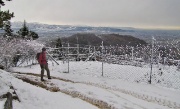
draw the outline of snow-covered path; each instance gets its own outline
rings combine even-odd
[[[176,89],[168,88],[142,83],[134,83],[126,81],[119,79],[115,79],[98,76],[94,76],[98,72],[92,71],[88,73],[91,75],[86,75],[87,72],[84,72],[84,70],[78,70],[79,66],[75,69],[73,73],[63,73],[63,66],[50,66],[52,79],[48,80],[45,76],[46,81],[41,83],[40,78],[40,70],[39,65],[35,65],[30,67],[24,67],[14,68],[10,70],[13,72],[20,72],[18,73],[11,73],[12,75],[6,79],[7,80],[11,81],[12,85],[16,88],[17,93],[22,102],[15,101],[14,105],[20,109],[26,106],[29,109],[32,107],[35,109],[48,109],[53,105],[52,109],[57,109],[55,108],[61,107],[64,109],[71,109],[73,106],[73,109],[94,109],[96,108],[111,109],[115,108],[120,109],[180,109],[180,91]],[[96,64],[93,66],[97,68]],[[75,65],[71,65],[76,67],[76,62]]]
[[[87,107],[89,107],[91,109],[98,109],[97,107],[90,104],[80,99],[71,97],[66,94],[59,92],[55,92],[53,93],[44,89],[30,84],[22,81],[22,80],[13,77],[13,76],[6,72],[1,71],[1,77],[2,75],[4,80],[5,79],[7,84],[12,84],[20,100],[20,102],[16,100],[13,100],[13,108],[16,109],[60,109],[58,108],[67,109],[84,109]],[[6,91],[8,91],[12,92],[10,88],[9,90],[7,87]],[[6,102],[0,100],[1,104],[4,104],[1,102]],[[1,109],[5,109],[2,107],[3,105],[0,108]]]
[[[162,94],[158,96],[159,93],[157,92],[146,91],[145,95],[143,92],[145,89],[140,93],[140,89],[139,92],[135,92],[134,89],[129,90],[125,89],[115,88],[104,85],[97,83],[87,82],[80,82],[69,80],[62,78],[53,77],[53,79],[52,80],[47,80],[45,83],[48,87],[52,87],[52,84],[57,87],[62,91],[59,92],[64,92],[72,96],[76,96],[78,99],[78,96],[81,100],[81,96],[80,98],[79,95],[83,95],[86,99],[92,99],[88,101],[90,103],[96,100],[97,102],[100,101],[104,102],[105,104],[109,105],[108,108],[112,107],[119,108],[128,108],[133,107],[133,109],[151,109],[158,108],[162,109],[177,108],[175,98],[173,101],[173,97],[178,97],[173,95],[171,99],[168,93],[165,93],[165,91],[161,90]],[[21,79],[31,81],[38,82],[39,84],[39,77],[30,75],[22,74],[18,74],[17,78],[23,78]],[[148,94],[148,92],[154,93],[153,97],[152,94]],[[164,96],[162,93],[164,92]],[[99,105],[101,104],[96,104]]]

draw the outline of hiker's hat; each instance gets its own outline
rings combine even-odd
[[[43,46],[42,51],[46,51],[46,47],[45,49]]]

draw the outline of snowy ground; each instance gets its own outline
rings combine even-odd
[[[142,83],[138,83],[134,82],[140,77],[142,77],[150,70],[144,66],[144,68],[140,67],[118,65],[112,64],[104,64],[104,77],[101,76],[102,72],[102,63],[98,62],[70,62],[70,66],[69,73],[67,73],[68,70],[67,63],[63,64],[63,62],[59,61],[60,65],[54,65],[54,66],[50,63],[49,67],[51,72],[52,79],[48,80],[45,76],[45,82],[41,82],[39,77],[40,71],[39,65],[35,65],[26,67],[20,67],[12,68],[10,72],[17,72],[15,73],[10,73],[0,70],[0,87],[4,90],[0,90],[0,96],[8,91],[13,91],[8,86],[13,86],[21,102],[14,100],[13,103],[14,109],[60,109],[96,109],[100,108],[109,109],[172,109],[180,109],[180,98],[179,79],[173,80],[173,78],[167,81],[171,82],[171,86],[165,87],[161,85]],[[4,99],[0,99],[0,109],[3,109]],[[173,75],[180,78],[180,73],[174,72],[170,77]],[[137,77],[133,75],[134,73],[139,75]],[[132,69],[132,72],[129,72],[129,69]],[[168,68],[167,71],[163,71],[168,73]]]

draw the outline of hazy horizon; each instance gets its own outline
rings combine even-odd
[[[28,22],[36,22],[45,24],[66,25],[82,25],[100,27],[130,27],[144,29],[151,29],[180,30],[180,14],[177,13],[180,9],[180,0],[132,0],[90,0],[92,1],[86,0],[79,0],[75,2],[72,0],[55,0],[50,2],[49,0],[33,0],[29,1],[23,0],[17,0],[19,1],[12,0],[14,1],[6,2],[5,6],[1,7],[2,10],[6,10],[9,9],[10,11],[15,13],[15,17],[10,21],[22,21],[26,20]]]

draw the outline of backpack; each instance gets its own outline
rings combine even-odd
[[[39,60],[39,58],[41,53],[42,52],[36,54],[36,60],[40,61]]]

